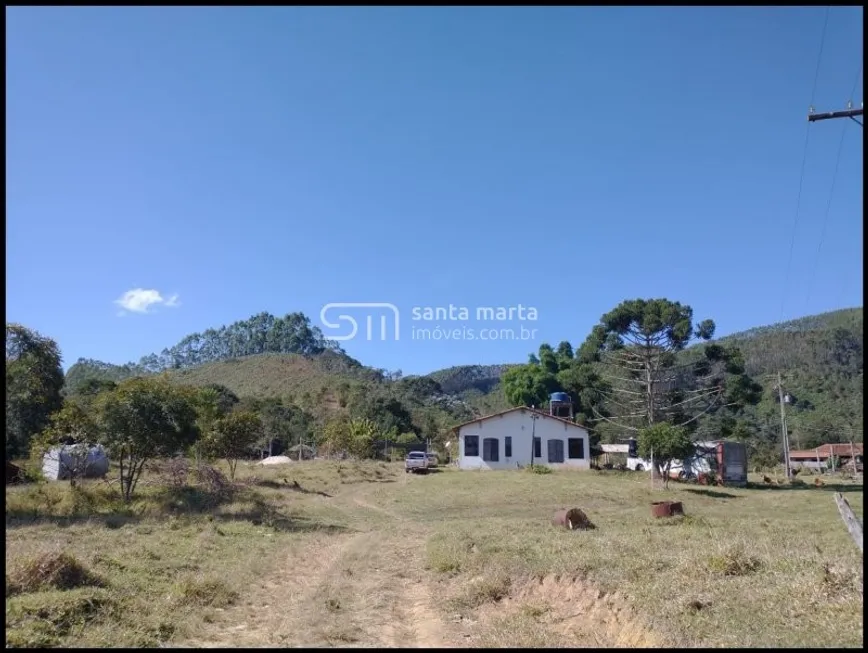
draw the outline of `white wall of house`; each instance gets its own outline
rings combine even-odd
[[[577,425],[537,413],[535,428],[532,419],[533,413],[527,409],[517,409],[513,411],[492,415],[462,426],[458,430],[458,464],[461,469],[512,469],[530,464],[533,454],[533,463],[555,467],[590,469],[590,442],[587,430]],[[538,440],[535,451],[532,442],[532,433]]]

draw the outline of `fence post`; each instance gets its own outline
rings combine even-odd
[[[863,526],[856,517],[848,503],[841,493],[836,492],[834,496],[840,515],[846,526],[848,531],[861,552],[863,552]]]

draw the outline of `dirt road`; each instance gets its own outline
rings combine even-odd
[[[253,584],[250,594],[237,604],[217,613],[205,632],[195,639],[179,644],[186,647],[242,647],[339,646],[368,647],[446,647],[459,644],[448,636],[449,630],[433,608],[431,586],[436,582],[424,564],[425,529],[374,503],[360,487],[333,500],[348,510],[369,512],[376,529],[337,535],[310,535],[274,563],[272,574]],[[390,521],[385,528],[381,527],[384,516]]]

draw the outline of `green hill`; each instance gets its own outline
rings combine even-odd
[[[753,409],[751,416],[762,430],[779,430],[779,405],[776,391],[776,372],[781,371],[784,389],[792,396],[788,419],[794,447],[810,448],[826,442],[862,441],[863,413],[863,308],[856,308],[825,313],[732,335],[722,339],[737,343],[744,356],[748,373],[763,384],[765,391],[763,401]]]
[[[306,411],[312,424],[320,424],[337,413],[367,414],[403,430],[411,429],[428,437],[457,422],[509,407],[499,381],[504,372],[516,364],[455,366],[425,375],[395,379],[379,370],[361,365],[328,340],[300,313],[277,318],[264,313],[232,325],[192,335],[158,355],[145,356],[139,363],[116,365],[81,359],[66,374],[66,392],[74,393],[88,379],[117,381],[131,376],[164,372],[179,383],[194,385],[221,384],[242,398],[279,401]],[[765,387],[762,403],[747,410],[743,417],[759,438],[773,443],[779,436],[780,425],[775,380],[779,369],[786,389],[793,396],[789,420],[795,446],[809,448],[826,441],[862,441],[863,309],[857,308],[816,315],[730,335],[720,340],[737,342],[743,352],[748,372]],[[709,419],[702,428],[712,436],[721,426]],[[695,355],[699,350],[695,348],[684,355]]]

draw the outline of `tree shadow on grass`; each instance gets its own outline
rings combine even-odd
[[[726,492],[708,489],[687,488],[683,491],[711,498],[731,499],[732,498],[742,498],[742,495],[737,495]]]
[[[215,522],[222,523],[249,523],[255,526],[265,526],[280,532],[294,532],[298,533],[309,532],[316,532],[328,534],[336,534],[352,532],[355,530],[338,524],[320,522],[307,519],[282,516],[270,516],[264,515],[258,511],[247,511],[247,512],[219,515],[215,516]]]
[[[312,494],[330,498],[333,496],[323,491],[305,489],[296,481],[291,482],[284,478],[282,483],[270,480],[262,480],[255,483],[256,487],[262,487],[271,489],[295,491],[304,494]]]
[[[216,490],[192,486],[166,487],[143,494],[129,506],[85,505],[71,514],[59,514],[51,512],[55,507],[49,504],[25,508],[6,508],[6,529],[47,524],[52,524],[63,528],[85,524],[103,525],[106,529],[118,529],[130,524],[137,524],[150,519],[212,516],[216,520],[272,524],[276,529],[296,531],[339,528],[307,521],[303,519],[291,519],[284,516],[264,498],[241,487],[229,487]],[[223,507],[238,501],[254,504],[252,509],[245,512],[220,514],[219,510]],[[324,493],[300,490],[306,493],[328,495]]]
[[[115,530],[131,524],[137,524],[141,522],[141,517],[129,514],[117,513],[106,514],[92,513],[82,513],[70,515],[57,515],[47,514],[31,511],[19,511],[14,510],[6,512],[6,529],[12,529],[47,524],[51,524],[62,528],[66,528],[77,525],[87,524],[102,525],[108,529]]]
[[[805,482],[789,485],[766,484],[749,482],[745,489],[754,490],[776,491],[809,490],[816,490],[843,493],[863,493],[863,485],[859,484],[844,484],[826,483],[818,486],[813,483]]]

